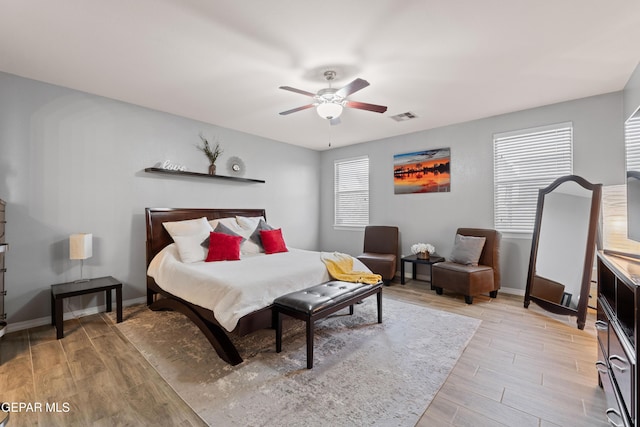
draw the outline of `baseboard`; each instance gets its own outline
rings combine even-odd
[[[523,289],[506,287],[502,286],[499,291],[499,293],[503,293],[507,294],[520,296],[524,296],[525,290]],[[415,279],[422,281],[430,281],[429,275],[417,274]],[[409,280],[413,279],[411,273],[405,272],[405,280]],[[397,271],[396,280],[400,278],[400,273]]]
[[[501,287],[499,291],[499,293],[503,293],[512,295],[523,296],[524,298],[525,293],[525,289],[513,288],[505,287]]]
[[[51,316],[14,323],[10,323],[7,325],[6,332],[9,333],[27,329],[51,324]],[[63,320],[67,320],[82,317],[99,313],[106,310],[106,305],[101,305],[99,306],[90,307],[80,310],[67,311],[63,315]],[[141,297],[139,298],[131,299],[123,301],[123,307],[144,303],[146,303],[146,297]],[[113,303],[113,308],[115,311],[115,303]]]

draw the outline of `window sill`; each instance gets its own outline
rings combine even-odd
[[[507,232],[501,232],[502,234],[502,238],[505,239],[514,239],[531,240],[533,236],[533,232],[516,232],[511,231]]]
[[[346,231],[362,231],[364,230],[366,226],[365,225],[359,226],[354,226],[336,225],[334,224],[333,228],[335,229],[333,230]]]

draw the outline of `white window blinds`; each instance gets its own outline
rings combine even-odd
[[[626,160],[626,170],[640,171],[640,111],[627,120],[625,124],[625,138]]]
[[[495,228],[504,232],[532,232],[535,218],[538,190],[547,186],[557,178],[572,173],[572,123],[561,124],[494,135],[494,216]]]
[[[369,161],[368,156],[348,159],[336,160],[334,164],[335,220],[335,226],[345,226],[362,227],[368,225],[369,221]]]

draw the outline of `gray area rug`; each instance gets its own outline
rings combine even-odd
[[[377,324],[375,297],[355,306],[355,314],[349,317],[347,309],[316,324],[314,369],[306,370],[306,344],[303,323],[292,319],[286,322],[282,353],[275,353],[275,331],[266,330],[233,340],[245,362],[233,367],[221,361],[199,330],[183,315],[172,312],[152,312],[142,305],[125,309],[125,322],[116,325],[161,375],[204,421],[213,426],[414,426],[446,379],[479,325],[479,320],[385,298],[383,302],[383,324]]]

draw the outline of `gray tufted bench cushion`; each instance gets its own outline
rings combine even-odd
[[[330,281],[309,288],[284,295],[275,299],[273,306],[276,328],[276,351],[281,353],[282,341],[282,314],[287,315],[306,322],[307,354],[307,368],[311,369],[313,365],[313,354],[314,322],[348,306],[351,315],[354,311],[354,304],[369,296],[377,294],[378,323],[382,323],[382,282],[373,285],[336,281]]]

